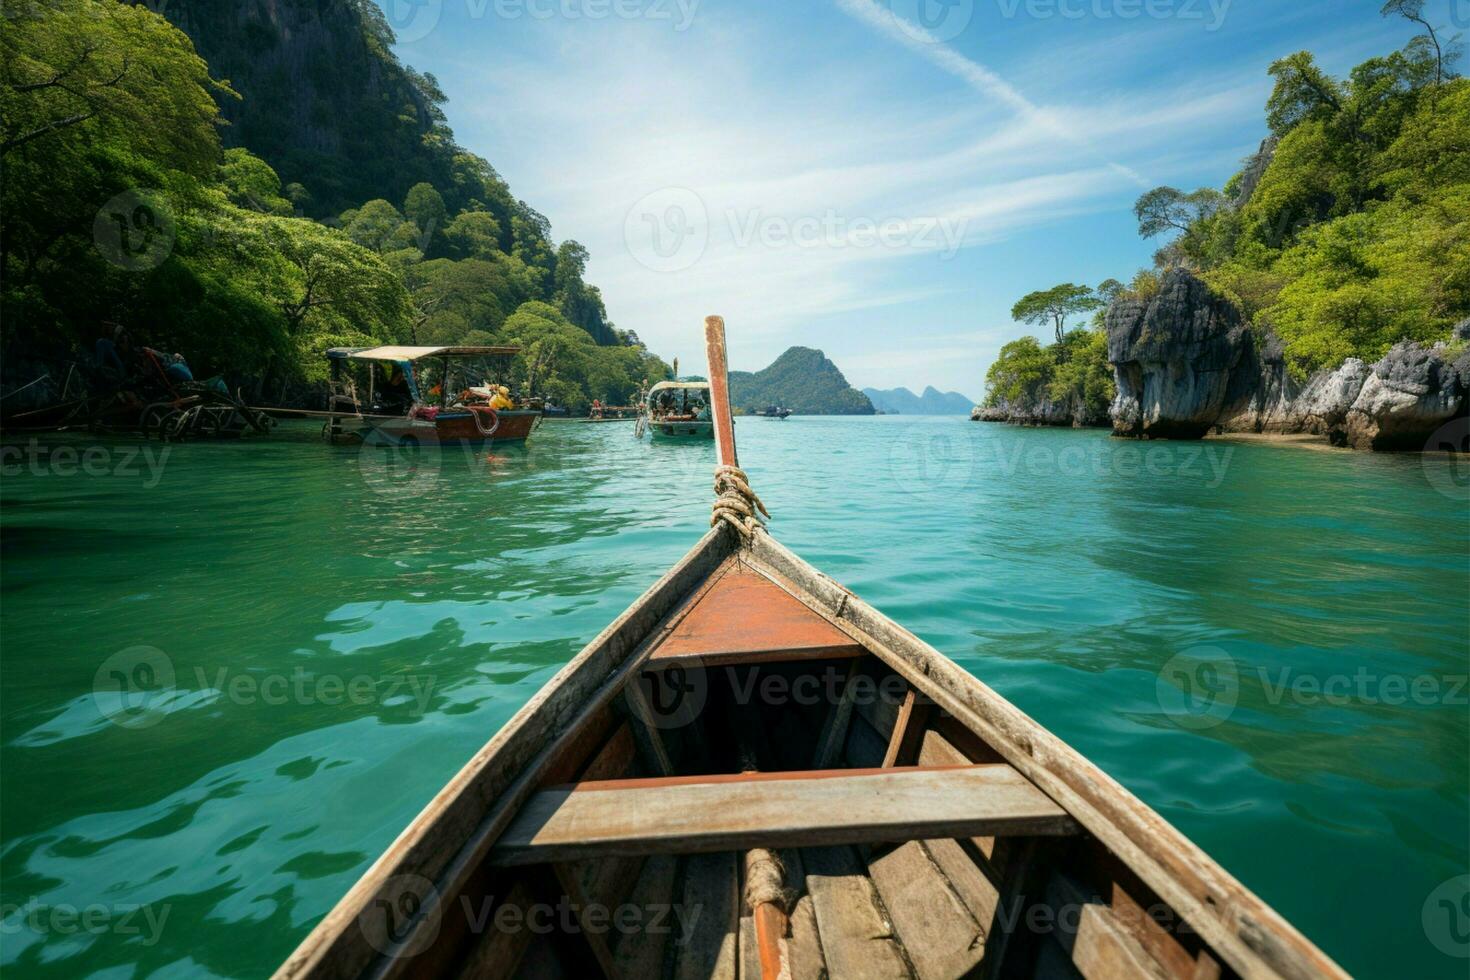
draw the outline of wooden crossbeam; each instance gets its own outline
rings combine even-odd
[[[551,788],[535,794],[496,843],[489,860],[495,865],[519,865],[621,855],[706,852],[764,847],[795,847],[974,836],[1063,835],[1075,832],[1074,822],[1065,812],[1008,765],[760,773],[603,781]]]

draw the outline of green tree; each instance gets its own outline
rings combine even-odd
[[[1043,291],[1031,292],[1014,305],[1011,314],[1014,320],[1032,325],[1042,325],[1050,323],[1054,329],[1057,342],[1061,343],[1065,335],[1065,326],[1068,318],[1098,309],[1102,304],[1090,287],[1069,283],[1064,283]]]
[[[403,213],[419,230],[420,251],[426,253],[430,251],[429,246],[443,234],[448,215],[442,195],[429,183],[418,183],[410,189],[405,199]]]
[[[456,216],[445,228],[445,236],[453,257],[461,259],[487,258],[501,253],[501,227],[495,216],[486,211],[465,211]]]

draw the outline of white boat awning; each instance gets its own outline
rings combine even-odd
[[[390,345],[373,348],[347,351],[340,355],[350,359],[384,361],[411,361],[434,356],[463,357],[488,356],[507,356],[517,354],[521,348],[513,346],[449,346],[443,347]]]

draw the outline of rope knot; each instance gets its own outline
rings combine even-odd
[[[768,519],[770,515],[761,500],[750,487],[745,472],[736,466],[720,465],[715,470],[714,488],[717,498],[712,509],[711,526],[717,526],[722,520],[729,523],[748,541],[757,529],[764,529],[763,517]]]

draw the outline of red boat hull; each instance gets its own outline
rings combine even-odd
[[[451,411],[439,413],[435,419],[415,418],[375,420],[367,426],[364,437],[386,438],[391,442],[407,445],[487,445],[499,443],[524,443],[529,437],[541,415],[535,411],[504,410],[498,413],[498,421],[488,435],[480,427],[491,424],[483,414],[478,420],[467,411]]]

